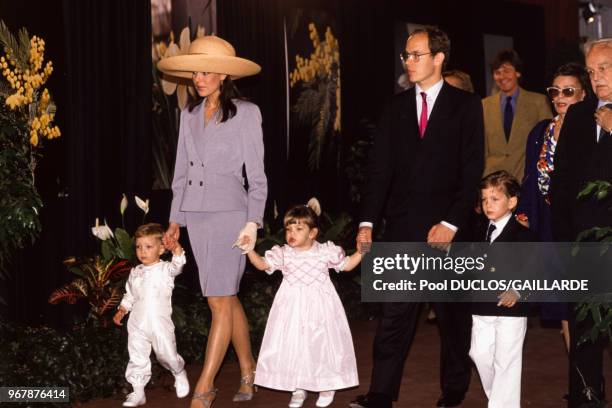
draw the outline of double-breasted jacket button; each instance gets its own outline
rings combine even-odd
[[[192,180],[189,180],[188,183],[190,186],[192,184]]]
[[[194,165],[193,161],[190,161],[190,166],[193,166]]]
[[[200,181],[200,186],[203,186],[203,181]]]

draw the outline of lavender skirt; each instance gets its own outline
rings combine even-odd
[[[232,248],[240,230],[245,226],[247,215],[244,211],[228,211],[226,212],[185,212],[187,228],[190,242],[199,271],[199,278],[203,296],[230,296],[238,293],[241,278],[244,272],[246,259],[239,248]]]

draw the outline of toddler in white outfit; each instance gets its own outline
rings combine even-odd
[[[131,313],[128,322],[128,349],[130,358],[126,371],[126,379],[133,387],[133,392],[129,394],[122,406],[135,407],[146,403],[144,388],[151,376],[150,352],[152,347],[160,364],[172,372],[175,378],[175,386],[177,397],[182,398],[189,394],[189,384],[184,367],[184,359],[177,353],[173,322],[171,318],[172,311],[171,298],[174,285],[174,278],[181,273],[183,266],[186,262],[184,251],[178,243],[171,249],[173,254],[171,262],[161,261],[160,256],[166,251],[162,244],[163,228],[158,224],[146,224],[139,227],[135,232],[137,258],[142,263],[131,270],[126,286],[126,292],[113,319],[116,325],[122,325],[121,320],[126,314]]]

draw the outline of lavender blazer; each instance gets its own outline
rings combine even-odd
[[[203,102],[190,112],[186,109],[182,110],[174,174],[172,185],[173,197],[171,206],[170,221],[182,226],[186,225],[186,212],[246,211],[248,220],[262,225],[263,215],[267,193],[267,181],[264,171],[264,149],[260,111],[256,105],[242,100],[234,100],[237,110],[236,115],[222,123],[217,123],[217,117],[211,118],[208,123],[204,124]],[[243,163],[245,167],[249,188],[246,190],[243,175]]]

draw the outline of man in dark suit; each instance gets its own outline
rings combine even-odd
[[[584,200],[577,200],[577,195],[589,181],[601,180],[612,182],[612,137],[609,131],[609,126],[595,120],[594,114],[605,106],[612,103],[612,38],[597,40],[586,48],[586,64],[596,98],[587,99],[571,106],[566,115],[559,139],[555,155],[555,166],[551,181],[551,205],[555,240],[563,242],[574,241],[580,232],[596,226],[605,227],[612,226],[611,196],[601,201],[591,198]],[[604,399],[604,388],[602,360],[605,342],[603,336],[595,343],[588,341],[578,347],[577,343],[581,337],[592,329],[593,321],[588,319],[577,323],[573,306],[569,321],[571,343],[570,348],[570,390],[569,407],[578,407],[590,401],[600,400]]]
[[[416,87],[394,96],[383,114],[368,165],[368,178],[362,198],[362,214],[358,242],[359,247],[372,242],[372,229],[384,213],[385,223],[384,240],[390,242],[428,242],[435,247],[443,247],[452,241],[458,231],[465,227],[477,199],[479,181],[483,170],[483,155],[484,145],[482,105],[478,96],[448,85],[443,81],[442,72],[450,55],[450,41],[444,32],[432,26],[412,33],[407,40],[405,51],[402,56],[410,80]],[[373,346],[373,370],[369,392],[351,403],[351,407],[366,407],[389,408],[398,397],[404,363],[414,336],[420,307],[419,303],[384,303]],[[460,404],[469,385],[471,365],[468,357],[471,323],[468,305],[435,304],[441,337],[441,380],[442,396],[437,403],[437,407],[452,407]]]

